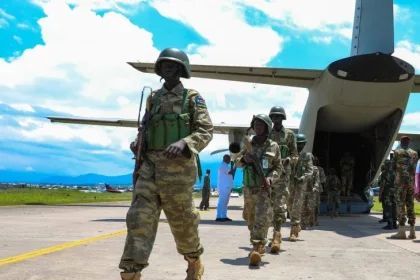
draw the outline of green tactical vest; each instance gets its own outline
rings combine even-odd
[[[164,150],[170,145],[190,135],[192,131],[190,123],[190,113],[184,113],[186,100],[188,89],[184,89],[183,94],[181,114],[171,113],[173,114],[156,114],[159,98],[162,93],[162,89],[155,95],[154,102],[153,114],[152,118],[148,121],[148,128],[147,139],[148,149],[153,150]]]
[[[162,93],[161,89],[155,96],[153,104],[153,117],[148,121],[147,136],[147,150],[164,150],[170,145],[192,134],[190,113],[184,113],[188,89],[184,89],[183,94],[181,114],[171,113],[173,114],[156,114],[157,111],[159,98]],[[202,175],[201,163],[198,153],[196,159],[198,171],[198,177],[201,183]]]
[[[282,137],[279,144],[281,156],[282,159],[286,159],[284,158],[288,157],[289,152],[287,144],[287,132],[285,135],[286,137],[283,139]]]
[[[253,187],[258,187],[262,185],[264,179],[271,170],[268,166],[265,167],[262,161],[263,157],[264,159],[265,152],[270,145],[269,146],[269,142],[266,147],[263,150],[259,159],[260,163],[262,164],[264,175],[264,177],[260,177],[256,172],[252,164],[247,164],[243,169],[243,184],[244,186]]]

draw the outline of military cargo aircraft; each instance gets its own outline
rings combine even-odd
[[[419,151],[420,146],[420,133],[399,131],[408,101],[411,92],[420,92],[420,76],[415,74],[415,68],[408,62],[393,56],[394,48],[394,17],[392,0],[356,0],[350,56],[330,63],[324,70],[293,69],[262,67],[248,67],[205,65],[191,65],[192,77],[296,87],[309,89],[309,96],[301,120],[299,128],[290,128],[296,133],[305,133],[308,142],[304,150],[319,156],[321,166],[338,168],[340,159],[345,152],[352,152],[356,162],[353,191],[356,195],[341,198],[340,212],[360,213],[369,212],[372,205],[365,192],[367,186],[376,179],[382,163],[388,156],[394,143],[402,135],[408,135],[411,139],[411,147]],[[47,117],[53,122],[129,127],[138,127],[138,120],[119,120],[91,119],[72,117]],[[214,133],[229,134],[229,143],[241,142],[250,125],[215,124]],[[142,73],[154,74],[154,63],[140,62],[129,62],[127,63]],[[283,101],[279,100],[272,105],[280,105]],[[320,209],[326,209],[324,204]]]

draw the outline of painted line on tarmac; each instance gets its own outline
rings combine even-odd
[[[50,247],[18,255],[10,257],[4,259],[0,259],[0,266],[9,264],[22,261],[39,256],[48,254],[73,247],[106,239],[118,236],[127,233],[127,230],[122,230],[108,234],[93,237],[74,241],[69,242]]]
[[[37,250],[6,258],[0,260],[0,266],[9,264],[22,261],[36,257],[67,249],[85,244],[94,242],[114,237],[127,233],[127,230],[121,230],[119,231],[103,235],[93,237],[69,242],[46,248]],[[213,211],[211,210],[209,211],[198,211],[201,213],[208,213]],[[164,222],[158,222],[161,224],[167,223],[166,221]]]

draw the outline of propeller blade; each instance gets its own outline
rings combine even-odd
[[[223,152],[229,151],[229,149],[219,149],[221,150],[216,150],[210,153],[210,155],[212,155]]]

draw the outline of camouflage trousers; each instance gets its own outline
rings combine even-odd
[[[273,218],[272,223],[273,223],[274,231],[280,231],[282,225],[286,222],[287,218],[287,201],[289,197],[289,193],[288,189],[289,181],[283,181],[278,185],[276,185],[271,188],[271,202],[273,214]]]
[[[398,196],[394,189],[393,189],[383,195],[382,203],[384,212],[384,219],[391,223],[396,222],[398,217],[397,216],[397,212]]]
[[[148,261],[153,248],[157,231],[161,210],[163,209],[175,241],[177,250],[179,254],[194,258],[200,256],[204,250],[200,242],[198,231],[198,226],[200,222],[200,216],[194,204],[192,187],[195,183],[195,175],[190,178],[177,179],[172,176],[162,176],[156,181],[154,177],[146,179],[140,175],[136,183],[133,195],[133,201],[126,215],[127,235],[123,252],[119,266],[119,268],[128,271],[134,271],[141,270],[148,266]]]
[[[414,184],[406,185],[399,185],[395,184],[395,189],[397,190],[398,200],[397,212],[398,214],[398,221],[400,225],[404,225],[407,221],[407,217],[409,225],[415,225],[416,217],[414,206]]]
[[[343,174],[341,177],[342,187],[342,191],[343,195],[348,196],[352,192],[353,184],[353,175],[351,174]]]
[[[321,194],[319,191],[315,193],[315,201],[316,205],[314,210],[313,213],[315,222],[319,221],[318,220],[318,217],[320,213],[320,200]]]
[[[301,223],[302,225],[306,225],[310,224],[311,220],[313,220],[314,216],[314,212],[316,208],[317,204],[316,203],[316,193],[307,191],[305,191],[303,196],[303,200],[301,216]]]
[[[328,211],[330,215],[333,214],[338,214],[339,209],[340,197],[340,191],[331,191],[333,192],[328,192]]]
[[[252,244],[267,244],[267,233],[270,226],[270,222],[272,221],[271,197],[269,189],[262,189],[258,187],[252,187],[244,186],[243,190],[244,196],[245,208],[247,212],[246,218],[248,226],[250,233],[250,240]]]
[[[290,214],[291,220],[291,225],[299,225],[301,221],[301,217],[302,209],[304,201],[304,188],[308,184],[304,183],[299,183],[295,181],[294,184],[292,192],[293,192],[292,200],[288,200],[291,202],[291,210]]]
[[[201,209],[199,210],[205,209],[205,210],[209,208],[210,191],[210,188],[203,188],[202,191],[202,200],[199,207]]]

